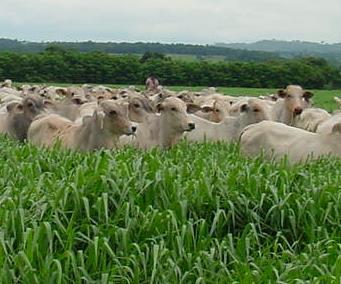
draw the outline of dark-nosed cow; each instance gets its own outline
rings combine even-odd
[[[313,93],[304,90],[301,86],[293,85],[289,85],[283,90],[278,90],[278,95],[281,99],[277,100],[273,107],[273,120],[276,121],[291,125],[293,124],[295,116],[300,115],[304,109],[310,107],[311,105],[310,99],[313,95]]]

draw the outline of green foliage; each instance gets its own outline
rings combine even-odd
[[[39,149],[28,144],[22,145],[8,139],[0,137],[0,266],[0,283],[276,283],[337,283],[341,276],[340,240],[341,232],[341,159],[326,158],[317,161],[288,168],[285,161],[279,164],[266,162],[261,158],[251,160],[241,156],[236,145],[223,143],[209,144],[204,143],[188,145],[183,143],[168,151],[140,151],[129,148],[115,151],[101,151],[90,153],[78,153],[57,149],[49,150]]]
[[[0,53],[0,81],[7,78],[21,82],[53,82],[131,84],[142,84],[150,74],[155,74],[160,80],[162,85],[215,86],[273,88],[283,87],[289,84],[299,84],[307,88],[331,88],[341,86],[341,75],[339,70],[329,65],[325,60],[311,57],[294,60],[279,60],[260,63],[252,62],[226,62],[188,61],[174,60],[157,53],[148,53],[141,59],[136,55],[114,55],[98,52],[82,53],[53,46],[49,46],[44,52],[35,54],[5,53]]]

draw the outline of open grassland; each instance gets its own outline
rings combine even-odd
[[[174,60],[179,60],[183,61],[192,62],[203,60],[210,62],[215,62],[226,61],[225,58],[225,56],[215,55],[211,55],[199,56],[193,55],[175,54],[168,54],[166,55],[170,57]]]
[[[45,150],[0,137],[0,283],[284,283],[340,283],[341,273],[341,160],[327,157],[317,161],[288,168],[284,161],[278,164],[265,161],[261,158],[249,160],[240,154],[237,145],[220,143],[180,144],[168,151],[153,150],[145,152],[129,148],[115,151],[100,151],[92,153],[76,153],[59,149]]]

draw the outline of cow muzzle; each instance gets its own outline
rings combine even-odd
[[[304,110],[300,107],[296,107],[294,110],[294,115],[300,115],[303,111]]]
[[[195,123],[191,122],[189,123],[188,124],[188,130],[186,131],[191,131],[195,129]]]

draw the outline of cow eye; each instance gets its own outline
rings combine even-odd
[[[254,112],[259,112],[261,110],[257,109],[254,109]]]
[[[220,112],[220,110],[218,109],[215,110],[216,112]]]
[[[32,106],[33,108],[33,103],[32,102],[28,102],[27,105],[27,106],[31,108]]]
[[[118,113],[114,110],[112,110],[108,113],[113,116],[117,114]]]
[[[75,94],[73,91],[71,94],[72,98]]]
[[[136,108],[139,108],[140,106],[140,105],[136,103],[132,105]]]
[[[172,111],[176,111],[178,110],[174,107],[172,107],[171,109]]]

